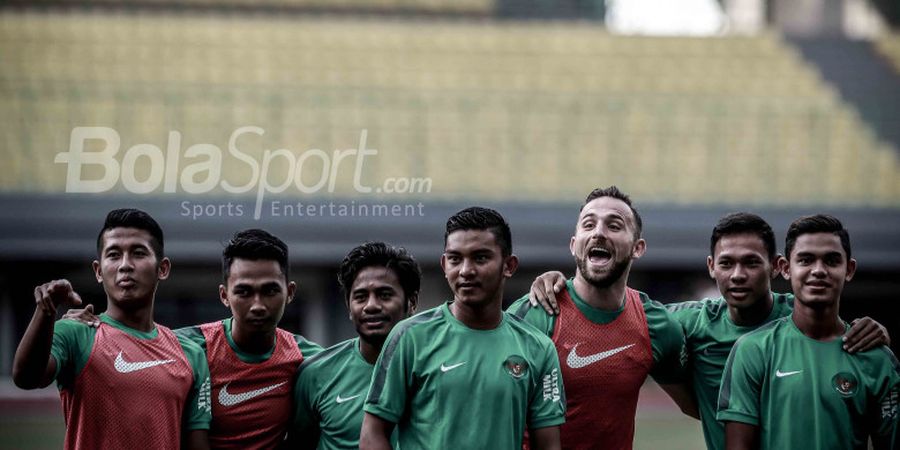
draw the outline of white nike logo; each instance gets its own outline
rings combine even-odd
[[[456,368],[462,365],[466,364],[465,360],[464,362],[459,363],[448,366],[446,366],[442,363],[439,369],[443,372],[447,372]]]
[[[568,355],[566,362],[568,366],[574,369],[585,367],[596,362],[609,357],[627,349],[635,345],[636,344],[631,344],[613,349],[586,356],[581,356],[577,355],[576,351],[578,344],[576,344],[572,349]]]
[[[797,374],[801,372],[803,371],[801,370],[792,371],[786,372],[781,372],[780,370],[776,370],[776,376],[779,377],[779,378]]]
[[[277,384],[270,386],[239,394],[231,394],[227,392],[227,388],[230,383],[227,383],[220,391],[218,398],[221,405],[226,406],[232,406],[244,402],[273,390],[285,384],[287,382],[282,382]]]
[[[175,362],[175,359],[165,360],[160,360],[137,362],[128,362],[124,360],[122,351],[120,351],[115,359],[114,366],[117,371],[121,373],[127,373],[141,370],[156,366]]]
[[[353,396],[347,397],[341,397],[339,393],[336,398],[336,403],[340,404],[354,399],[360,397],[361,393]]]

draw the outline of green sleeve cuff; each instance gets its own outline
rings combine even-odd
[[[565,421],[565,416],[554,416],[552,417],[535,420],[530,423],[529,426],[530,429],[536,429],[545,428],[549,427],[562,425]]]
[[[719,411],[716,416],[717,421],[722,422],[739,422],[751,425],[758,426],[759,424],[759,418],[749,414],[741,412],[735,411]]]
[[[392,412],[373,404],[368,403],[364,405],[364,412],[372,414],[381,418],[389,422],[395,423],[395,424],[399,422],[400,417]]]

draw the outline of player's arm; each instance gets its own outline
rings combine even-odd
[[[284,448],[295,449],[316,449],[320,438],[320,417],[318,413],[314,396],[315,389],[320,385],[314,373],[310,367],[311,359],[305,359],[298,370],[297,379],[294,388],[294,409]]]
[[[542,274],[537,277],[532,284],[528,297],[528,299],[532,307],[541,306],[548,314],[552,315],[559,314],[559,307],[555,296],[565,289],[566,279],[563,273],[558,271],[550,271]]]
[[[538,450],[561,450],[560,433],[560,426],[553,426],[529,430],[531,448]]]
[[[360,450],[391,449],[390,437],[396,424],[405,416],[409,414],[413,395],[411,388],[416,356],[413,344],[414,339],[409,331],[411,327],[398,325],[391,330],[379,355],[371,379],[366,400],[363,409],[365,413],[360,434]]]
[[[533,381],[535,387],[531,394],[528,411],[528,422],[531,448],[538,449],[561,449],[560,427],[565,420],[566,405],[565,392],[559,364],[559,358],[555,346],[548,338],[544,343],[543,360],[533,367],[535,377]]]
[[[391,450],[390,437],[396,424],[373,414],[366,412],[363,421],[361,430],[359,446],[360,450]]]
[[[727,421],[725,425],[726,450],[755,450],[759,448],[758,438],[759,436],[759,430],[757,426],[745,423]]]
[[[700,415],[696,397],[690,383],[685,382],[681,383],[659,384],[659,385],[679,407],[683,413],[700,421]]]
[[[872,445],[875,450],[895,450],[900,447],[900,363],[888,347],[882,347],[888,367],[878,371],[877,385],[868,413],[868,424]]]
[[[752,334],[740,338],[732,349],[725,366],[719,393],[717,420],[725,424],[726,450],[757,449],[759,445],[759,434],[761,403],[761,386],[764,375],[767,347],[762,343],[749,341]]]
[[[682,374],[683,381],[675,383],[661,382],[660,386],[679,407],[683,413],[700,421],[699,407],[691,379],[693,375],[690,369],[690,363],[685,358],[678,361],[683,365]],[[673,319],[680,325],[685,343],[685,357],[689,353],[689,338],[702,309],[695,306],[700,302],[681,302],[665,304],[664,306]]]
[[[690,386],[690,381],[687,369],[687,353],[685,336],[682,326],[665,307],[657,302],[649,301],[645,305],[654,363],[650,374],[679,407],[682,412],[691,417],[699,419],[699,409],[693,390]]]
[[[212,419],[211,382],[205,350],[199,345],[192,341],[181,328],[175,335],[193,372],[193,382],[187,397],[182,414],[183,433],[182,446],[189,449],[209,449],[208,434]]]
[[[208,437],[208,430],[202,429],[195,429],[193,430],[188,430],[185,434],[184,441],[182,447],[187,450],[209,450],[210,448]]]
[[[854,353],[860,351],[867,351],[880,346],[890,346],[890,337],[887,329],[880,323],[868,317],[863,317],[853,321],[850,329],[843,338],[843,349],[850,353]]]
[[[59,305],[81,305],[81,299],[67,280],[56,280],[36,287],[34,291],[34,297],[36,305],[35,311],[15,354],[13,365],[13,379],[16,386],[25,389],[32,389],[45,387],[51,383],[57,371],[57,360],[51,356],[51,349],[53,342],[54,323]]]

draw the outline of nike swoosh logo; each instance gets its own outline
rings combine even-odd
[[[776,376],[780,378],[788,376],[797,374],[801,372],[803,371],[801,370],[792,371],[784,372],[779,371],[781,370],[776,370]]]
[[[581,368],[602,360],[634,346],[636,344],[631,344],[613,349],[586,356],[579,356],[576,352],[577,346],[580,344],[576,344],[572,349],[568,355],[566,362],[568,366],[574,369]]]
[[[121,373],[128,373],[145,369],[156,366],[175,362],[175,359],[165,360],[160,360],[137,362],[128,362],[124,360],[122,351],[120,351],[115,359],[114,366],[117,371]]]
[[[341,397],[340,394],[336,397],[336,403],[340,404],[354,399],[360,397],[361,394],[353,395],[355,396],[345,397]]]
[[[228,385],[231,383],[227,383],[220,391],[218,398],[221,405],[226,406],[232,406],[246,401],[259,396],[275,389],[285,384],[287,382],[282,382],[277,384],[239,394],[232,394],[227,391]]]
[[[456,368],[465,364],[466,364],[465,360],[464,362],[459,363],[448,366],[446,366],[442,363],[440,367],[440,370],[445,373]]]

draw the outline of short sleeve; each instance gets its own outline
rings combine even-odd
[[[543,360],[539,366],[535,368],[535,379],[536,387],[533,392],[529,407],[528,428],[534,429],[560,425],[565,422],[566,400],[557,351],[549,340],[543,352]]]
[[[390,422],[397,423],[403,415],[410,394],[415,346],[411,335],[405,332],[407,328],[400,325],[392,330],[376,363],[369,389],[369,393],[364,406],[364,411],[370,413]]]
[[[198,430],[209,429],[212,418],[211,407],[211,394],[210,377],[207,359],[203,349],[186,337],[177,336],[182,348],[192,368],[194,379],[185,407],[184,423],[187,430]]]
[[[64,319],[55,322],[51,350],[51,356],[56,360],[56,372],[53,377],[61,388],[72,384],[77,376],[86,365],[92,348],[96,329],[82,323],[72,320]]]
[[[872,435],[893,443],[892,449],[900,445],[900,364],[890,350],[886,347],[881,348],[886,353],[890,360],[889,366],[879,378],[877,387],[875,409],[870,415],[870,427]]]
[[[760,396],[764,373],[764,355],[761,348],[755,343],[742,338],[738,340],[728,357],[725,367],[719,394],[717,420],[721,422],[731,421],[744,423],[752,425],[759,425],[760,415]]]
[[[295,333],[294,338],[304,358],[308,358],[321,352],[325,349],[318,344],[307,339],[301,335]]]
[[[205,351],[206,347],[206,339],[200,326],[190,326],[172,330],[173,332],[180,341],[185,340],[191,341]]]
[[[542,333],[548,336],[552,336],[553,330],[555,323],[555,317],[550,315],[541,307],[532,307],[528,299],[528,294],[513,302],[506,310],[526,323],[536,328]]]
[[[681,302],[665,304],[664,306],[673,318],[681,327],[686,338],[691,335],[691,333],[696,327],[700,314],[703,310],[702,303],[695,301]]]
[[[291,426],[289,432],[292,440],[299,440],[306,442],[318,441],[319,435],[319,425],[320,419],[317,409],[315,395],[315,389],[318,384],[316,380],[315,370],[310,368],[309,360],[306,360],[299,368],[294,390],[295,402]]]
[[[660,384],[669,384],[685,382],[686,378],[687,353],[684,332],[680,323],[664,308],[656,302],[647,302],[645,306],[652,353],[654,364],[649,374]]]

